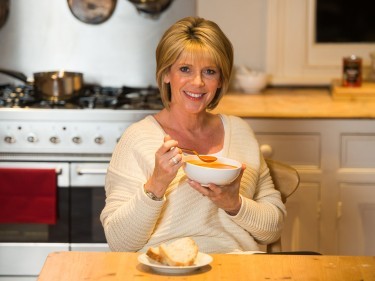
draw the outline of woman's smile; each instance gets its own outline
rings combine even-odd
[[[201,93],[195,93],[188,91],[184,91],[184,92],[189,98],[193,99],[193,100],[202,98],[205,95]]]

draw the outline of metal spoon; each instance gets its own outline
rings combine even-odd
[[[184,151],[188,151],[192,152],[201,160],[205,162],[209,162],[207,163],[213,162],[217,160],[217,157],[213,156],[203,155],[199,155],[195,150],[184,148],[179,147],[180,149]]]

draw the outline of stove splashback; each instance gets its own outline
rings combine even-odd
[[[165,30],[178,19],[196,14],[196,0],[174,0],[172,4],[161,16],[158,20],[148,19],[139,14],[129,1],[117,1],[116,10],[109,20],[101,24],[93,25],[82,23],[71,14],[67,1],[37,0],[39,1],[11,1],[10,13],[7,22],[1,29],[0,52],[1,67],[22,72],[31,77],[34,72],[53,70],[62,70],[80,72],[84,73],[85,82],[119,87],[126,84],[131,86],[156,85],[155,78],[155,51],[157,43]],[[0,83],[14,82],[8,77],[0,76]]]

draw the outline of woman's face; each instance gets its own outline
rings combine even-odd
[[[221,77],[220,70],[211,58],[201,52],[195,52],[187,55],[183,53],[171,67],[164,79],[164,83],[170,83],[171,93],[171,108],[176,107],[189,113],[199,113],[206,110],[207,107],[215,96],[217,89],[221,87]]]

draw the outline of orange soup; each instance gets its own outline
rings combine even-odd
[[[186,162],[189,162],[191,164],[206,167],[220,169],[230,169],[237,168],[236,166],[222,163],[218,162],[206,163],[208,162],[203,162],[199,160],[190,160]]]

